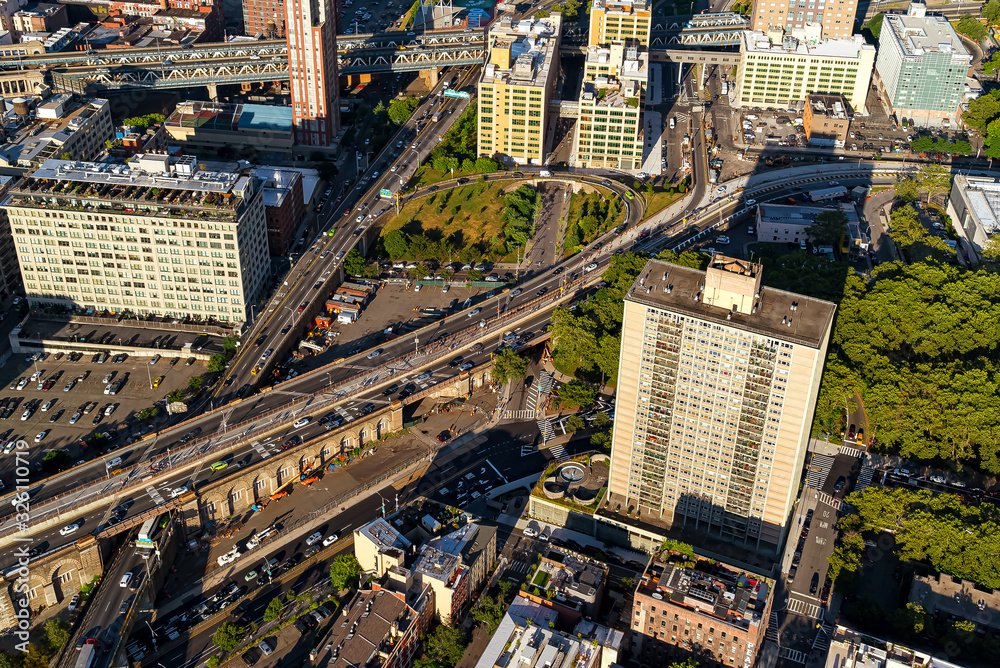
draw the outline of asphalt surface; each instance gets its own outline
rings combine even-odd
[[[241,595],[253,595],[253,599],[243,618],[245,624],[254,621],[263,627],[263,613],[269,601],[290,589],[300,594],[308,590],[323,594],[329,579],[329,561],[342,552],[352,552],[351,546],[343,547],[343,539],[353,530],[382,515],[382,502],[380,495],[371,495],[317,529],[311,527],[303,530],[291,543],[270,549],[265,544],[249,558],[242,560],[230,581],[185,599],[181,606],[163,615],[150,628],[138,624],[128,642],[152,648],[153,633],[163,651],[149,660],[143,659],[145,665],[155,666],[159,663],[178,668],[187,668],[205,660],[215,651],[211,638],[220,624],[233,618],[239,597],[214,615],[182,622],[177,618],[235,584]],[[542,469],[553,454],[545,450],[521,457],[521,445],[525,438],[538,436],[535,422],[520,422],[502,425],[489,431],[486,443],[454,450],[445,448],[420,480],[398,489],[399,506],[423,494],[436,495],[433,488],[454,487],[459,473],[470,469],[479,477],[483,468],[492,473],[493,482],[499,482],[499,477],[515,480]],[[309,562],[304,555],[308,547],[304,539],[316,530],[328,537],[336,532],[342,541],[322,552],[316,561]],[[300,562],[289,577],[280,576],[281,582],[270,582],[262,574],[261,563],[276,558],[280,564]],[[290,660],[286,652],[296,649],[291,643],[279,639],[277,651],[256,665],[264,668],[281,665]],[[512,527],[500,524],[497,543],[500,552],[511,533]],[[181,631],[181,638],[171,645],[164,640],[165,630],[171,626]],[[585,438],[566,445],[567,453],[586,450],[590,446]],[[465,507],[477,514],[485,509],[485,500],[480,500]],[[257,571],[257,577],[247,581],[249,571]],[[195,633],[187,638],[184,631],[195,627]],[[242,539],[236,543],[244,550],[246,540]],[[295,637],[296,631],[285,631]],[[311,638],[315,628],[306,636]]]

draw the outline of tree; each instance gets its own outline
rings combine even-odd
[[[593,404],[597,396],[597,392],[596,388],[586,385],[579,381],[575,380],[565,384],[558,389],[558,406],[562,409],[579,409]]]
[[[528,363],[527,359],[519,355],[512,348],[506,348],[494,357],[494,367],[491,373],[493,380],[502,385],[515,380],[525,379]]]
[[[494,634],[503,618],[507,607],[499,603],[489,596],[483,596],[471,611],[471,615],[474,620],[479,623],[485,624],[490,635]]]
[[[222,346],[223,344],[223,350],[234,354],[237,350],[239,342],[239,338],[234,336],[227,336],[223,338]]]
[[[346,273],[351,276],[362,276],[365,272],[367,264],[366,260],[355,247],[345,255],[343,266]]]
[[[401,229],[397,228],[383,235],[382,240],[384,249],[390,258],[395,260],[402,259],[408,256],[409,248],[409,244],[408,235]]]
[[[43,628],[43,643],[49,654],[54,654],[60,651],[70,638],[70,628],[68,624],[58,619],[50,619],[45,624]]]
[[[969,103],[968,110],[963,113],[962,120],[971,127],[981,133],[986,131],[988,125],[1000,115],[1000,89],[995,89],[986,94],[982,95]],[[1000,52],[996,53],[983,67],[990,67],[996,77],[997,74],[996,64],[1000,64]]]
[[[344,554],[337,557],[333,562],[330,569],[330,575],[333,586],[337,589],[340,590],[356,587],[360,581],[361,567],[356,557],[352,554]]]
[[[989,25],[997,25],[1000,20],[1000,1],[996,0],[991,0],[981,7],[981,16],[987,19]]]
[[[227,363],[225,355],[216,353],[212,355],[209,360],[207,366],[208,373],[220,373],[225,370]]]
[[[201,389],[204,385],[205,381],[203,377],[199,376],[195,376],[190,379],[188,384],[190,389],[196,392]]]
[[[142,421],[154,419],[158,414],[159,410],[157,406],[153,405],[140,410],[137,415],[137,418]]]
[[[406,122],[419,105],[419,100],[413,96],[401,99],[397,98],[392,100],[389,107],[388,112],[389,119],[397,125],[401,125]]]
[[[88,442],[89,446],[97,450],[101,449],[106,444],[108,440],[106,436],[101,433],[96,433],[89,438]]]
[[[268,622],[272,621],[280,616],[282,608],[282,604],[280,598],[274,597],[268,604],[263,616],[263,621]]]
[[[977,42],[984,40],[987,36],[987,32],[982,22],[978,19],[972,16],[965,16],[959,20],[955,26],[955,30],[959,33],[964,35]]]
[[[71,462],[71,457],[68,452],[61,450],[51,450],[43,456],[42,467],[47,471],[60,471],[68,468]]]
[[[919,198],[919,187],[914,179],[908,177],[897,182],[895,189],[895,197],[904,202],[916,202]]]
[[[927,202],[930,202],[937,194],[947,192],[950,188],[951,178],[949,170],[941,165],[933,164],[925,164],[921,168],[917,175],[917,181],[921,188],[927,191],[928,195]]]
[[[70,151],[65,151],[60,154],[60,159],[63,160],[71,160],[73,159],[73,155]]]
[[[49,668],[49,664],[51,659],[51,655],[45,651],[42,647],[34,643],[29,643],[27,652],[24,656],[21,664],[22,668]]]
[[[567,431],[572,432],[583,430],[587,428],[585,420],[581,416],[573,414],[567,419],[566,428]]]
[[[10,655],[0,651],[0,668],[22,668],[23,664],[23,657],[20,652],[16,655]]]
[[[441,624],[426,639],[424,644],[425,652],[428,656],[440,662],[447,667],[455,666],[461,659],[465,651],[467,640],[467,635],[461,627]]]
[[[605,429],[612,426],[612,420],[605,412],[597,412],[592,422],[592,426],[596,429]]]
[[[175,403],[183,401],[184,397],[184,393],[180,390],[174,390],[167,394],[167,399],[168,403]]]
[[[868,22],[863,25],[863,29],[866,29],[877,42],[879,38],[884,18],[884,13],[879,13],[874,16]]]
[[[806,228],[806,232],[814,245],[833,245],[839,243],[844,233],[848,220],[846,214],[839,210],[828,210],[817,215],[812,225]]]
[[[699,668],[700,664],[696,661],[691,659],[688,659],[683,661],[673,662],[667,668]]]
[[[213,643],[225,652],[231,652],[238,648],[246,637],[247,633],[246,628],[231,622],[224,622],[217,630],[213,636]]]
[[[221,658],[217,655],[213,655],[206,661],[206,668],[217,668],[221,663]]]

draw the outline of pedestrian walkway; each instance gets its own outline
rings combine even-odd
[[[548,452],[551,453],[552,457],[557,460],[562,458],[566,455],[564,446],[562,444],[558,444],[548,448]]]
[[[510,410],[504,411],[503,419],[524,420],[534,419],[536,416],[536,411],[532,409],[524,409],[522,410],[516,410],[512,411]]]
[[[856,492],[861,492],[869,486],[871,485],[875,471],[870,464],[869,459],[866,455],[862,457],[862,467],[857,480],[854,490]]]
[[[796,663],[805,664],[808,655],[805,653],[798,650],[787,648],[781,648],[780,657]]]
[[[833,629],[831,625],[827,623],[823,623],[813,641],[812,650],[817,651],[825,655],[830,645]]]
[[[839,453],[843,455],[858,458],[860,459],[864,453],[862,450],[844,445],[839,446]]]
[[[802,600],[791,596],[788,602],[787,608],[790,612],[812,618],[818,619],[821,608],[821,606],[811,602]]]
[[[822,488],[831,469],[834,462],[834,458],[826,455],[814,454],[810,463],[807,475],[807,484],[811,487],[818,490]]]
[[[542,435],[543,441],[547,441],[551,440],[556,436],[552,424],[551,419],[547,418],[544,418],[538,421],[539,430]]]
[[[769,640],[777,645],[779,644],[779,636],[778,632],[779,626],[779,618],[777,612],[773,611],[770,614],[768,627],[765,633],[765,640]]]

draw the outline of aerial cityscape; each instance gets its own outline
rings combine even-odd
[[[1000,176],[1000,0],[588,0],[9,0],[0,9],[0,418],[0,668],[974,668],[996,666],[1000,644]]]

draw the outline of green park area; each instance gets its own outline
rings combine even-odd
[[[500,261],[516,253],[518,247],[523,246],[534,233],[533,218],[538,199],[536,191],[529,186],[494,182],[481,182],[430,194],[407,203],[398,215],[388,222],[382,231],[381,242],[389,258],[426,261],[474,263],[484,259]]]

